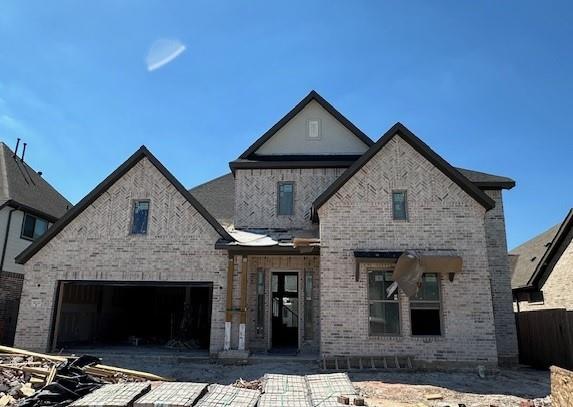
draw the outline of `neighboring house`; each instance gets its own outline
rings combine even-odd
[[[13,342],[24,275],[24,267],[15,262],[15,257],[35,240],[45,233],[48,228],[72,206],[71,204],[23,160],[7,147],[4,143],[0,141],[0,245],[1,249],[0,268],[0,341],[5,344],[9,344]]]
[[[143,146],[73,208],[40,239],[17,257],[27,270],[16,338],[17,346],[39,350],[96,343],[130,343],[206,348],[212,355],[246,351],[300,351],[328,356],[410,356],[418,365],[491,365],[516,362],[517,351],[501,190],[515,186],[510,178],[455,168],[398,122],[375,143],[314,91],[230,164],[232,172],[189,191]]]
[[[560,308],[573,311],[573,209],[571,209],[562,223],[558,224],[543,233],[515,248],[509,253],[512,270],[512,286],[516,311],[529,311],[545,309]]]

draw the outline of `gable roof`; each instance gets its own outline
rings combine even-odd
[[[184,187],[145,146],[141,146],[138,150],[104,180],[89,193],[75,206],[70,210],[51,227],[48,230],[45,234],[16,257],[16,262],[20,264],[24,264],[43,247],[67,225],[81,213],[98,198],[112,185],[122,177],[142,159],[147,158],[171,183],[216,231],[224,240],[231,241],[235,241],[229,234],[201,204]]]
[[[45,218],[50,221],[54,222],[65,213],[73,205],[57,191],[40,175],[25,162],[15,155],[11,149],[4,143],[0,141],[0,207],[6,205],[24,210]]]
[[[188,191],[222,224],[232,224],[234,217],[235,191],[234,177],[231,172],[224,175],[197,186]]]
[[[254,159],[256,151],[274,135],[285,125],[305,108],[311,101],[315,101],[353,134],[368,146],[371,146],[374,142],[365,134],[346,118],[328,102],[314,90],[313,90],[304,98],[290,111],[273,126],[258,139],[246,150],[239,156],[239,159]]]
[[[395,136],[399,136],[409,144],[419,153],[439,169],[455,183],[479,203],[487,210],[491,209],[495,206],[495,202],[475,185],[465,176],[436,153],[402,124],[398,122],[394,125],[365,153],[357,160],[332,184],[314,201],[312,209],[313,215],[316,219],[318,209],[325,203],[355,174],[371,159]]]
[[[490,174],[477,171],[460,168],[456,167],[458,171],[472,182],[476,186],[483,190],[498,189],[509,189],[514,188],[516,184],[514,180],[508,177]]]
[[[540,289],[540,283],[546,279],[552,270],[547,267],[550,263],[554,263],[555,256],[560,255],[559,250],[563,244],[569,244],[567,237],[570,233],[573,226],[573,209],[571,209],[562,223],[556,225],[512,250],[509,253],[512,263],[512,279],[511,284],[513,290],[531,290]]]

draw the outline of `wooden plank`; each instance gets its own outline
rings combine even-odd
[[[54,325],[54,329],[52,338],[51,349],[52,353],[56,349],[58,341],[58,337],[60,328],[61,320],[61,313],[63,300],[66,286],[64,282],[60,282],[58,289],[58,300],[56,308],[55,320]]]
[[[234,268],[234,257],[229,255],[228,262],[227,282],[226,305],[226,322],[232,322],[232,317],[233,311],[232,313],[233,303],[233,290]]]

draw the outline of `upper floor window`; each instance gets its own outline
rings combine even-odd
[[[392,191],[392,202],[393,220],[407,220],[407,196],[406,191]]]
[[[369,311],[369,333],[371,336],[388,335],[400,335],[400,320],[399,299],[397,289],[389,298],[387,295],[387,290],[394,281],[392,270],[372,270],[368,272],[368,289]]]
[[[440,296],[439,281],[438,274],[434,273],[424,273],[417,294],[410,301],[410,305],[411,325],[412,335],[441,335],[441,317]]]
[[[321,136],[321,121],[317,119],[312,119],[307,121],[307,139],[314,140],[320,140]]]
[[[148,226],[149,202],[148,200],[139,200],[134,202],[132,219],[131,234],[146,234]]]
[[[278,182],[278,190],[277,215],[293,215],[294,211],[294,182]]]
[[[25,213],[21,233],[21,237],[25,239],[34,240],[41,236],[47,231],[48,227],[48,221],[30,214]]]

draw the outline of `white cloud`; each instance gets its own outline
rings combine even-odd
[[[159,39],[152,43],[145,60],[147,68],[150,71],[156,70],[172,61],[182,53],[185,51],[186,47],[183,43],[175,39]]]

